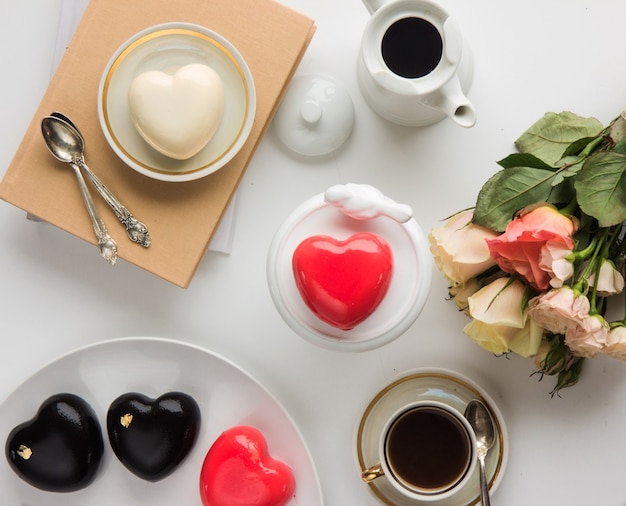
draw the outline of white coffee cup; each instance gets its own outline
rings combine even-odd
[[[477,471],[476,437],[469,423],[462,414],[449,405],[435,401],[420,401],[405,405],[394,413],[386,423],[381,433],[379,443],[379,462],[362,473],[362,481],[369,482],[376,479],[386,479],[396,490],[409,499],[423,502],[440,501],[448,499],[461,492],[471,480],[478,480]]]

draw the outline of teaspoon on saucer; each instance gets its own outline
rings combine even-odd
[[[481,501],[483,506],[490,506],[489,488],[487,482],[485,470],[485,459],[488,452],[493,446],[495,441],[495,425],[488,409],[483,402],[478,399],[472,399],[467,405],[465,412],[465,416],[473,429],[476,437],[477,451],[480,467],[480,485]]]
[[[149,247],[151,243],[150,235],[145,224],[136,219],[120,202],[108,188],[86,164],[84,160],[84,138],[74,123],[66,116],[58,112],[53,112],[46,120],[55,127],[57,131],[64,133],[64,146],[56,146],[57,154],[53,153],[58,158],[66,162],[68,157],[73,158],[71,162],[76,164],[92,182],[97,190],[114,212],[126,230],[129,238],[133,241],[145,247]],[[64,149],[64,159],[57,156],[59,149]]]

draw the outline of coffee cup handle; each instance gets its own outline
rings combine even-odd
[[[366,483],[369,483],[379,477],[384,476],[384,471],[380,463],[379,463],[363,471],[361,475],[361,479]]]

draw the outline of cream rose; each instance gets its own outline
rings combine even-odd
[[[469,316],[468,302],[468,298],[477,292],[482,287],[476,278],[472,278],[469,280],[460,284],[455,284],[449,288],[449,295],[459,309]]]
[[[538,371],[543,371],[546,367],[546,360],[549,354],[552,350],[552,346],[547,339],[542,339],[538,348],[537,353],[533,356],[534,365]]]
[[[544,329],[538,325],[531,319],[527,319],[526,324],[524,328],[524,332],[519,332],[510,339],[509,346],[511,351],[523,357],[532,357],[538,353],[541,345],[544,333]]]
[[[509,347],[509,343],[521,329],[511,327],[492,325],[486,324],[478,320],[472,320],[464,327],[463,331],[467,335],[477,344],[486,350],[497,355],[501,355],[510,351]]]
[[[537,351],[541,342],[542,330],[527,319],[523,306],[526,287],[519,281],[500,277],[468,298],[469,312],[473,320],[465,326],[464,332],[478,344],[492,353],[499,354],[512,351],[526,357],[534,355]]]
[[[495,265],[495,261],[491,257],[485,239],[494,238],[499,235],[483,227],[472,224],[473,211],[469,210],[456,214],[442,227],[432,229],[429,235],[430,248],[438,268],[450,282],[458,284],[465,282]]]

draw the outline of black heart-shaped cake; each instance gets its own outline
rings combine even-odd
[[[51,396],[42,403],[37,413],[32,419],[17,426],[10,432],[6,442],[5,451],[8,462],[17,475],[33,486],[43,490],[55,492],[71,492],[85,487],[92,482],[100,465],[104,449],[103,437],[101,427],[94,412],[88,403],[74,394],[62,393]]]
[[[154,400],[140,393],[127,393],[120,396],[111,404],[107,413],[107,430],[110,444],[115,454],[125,467],[140,478],[150,481],[157,481],[171,474],[193,448],[199,432],[201,416],[199,407],[191,396],[180,392],[169,392]]]

